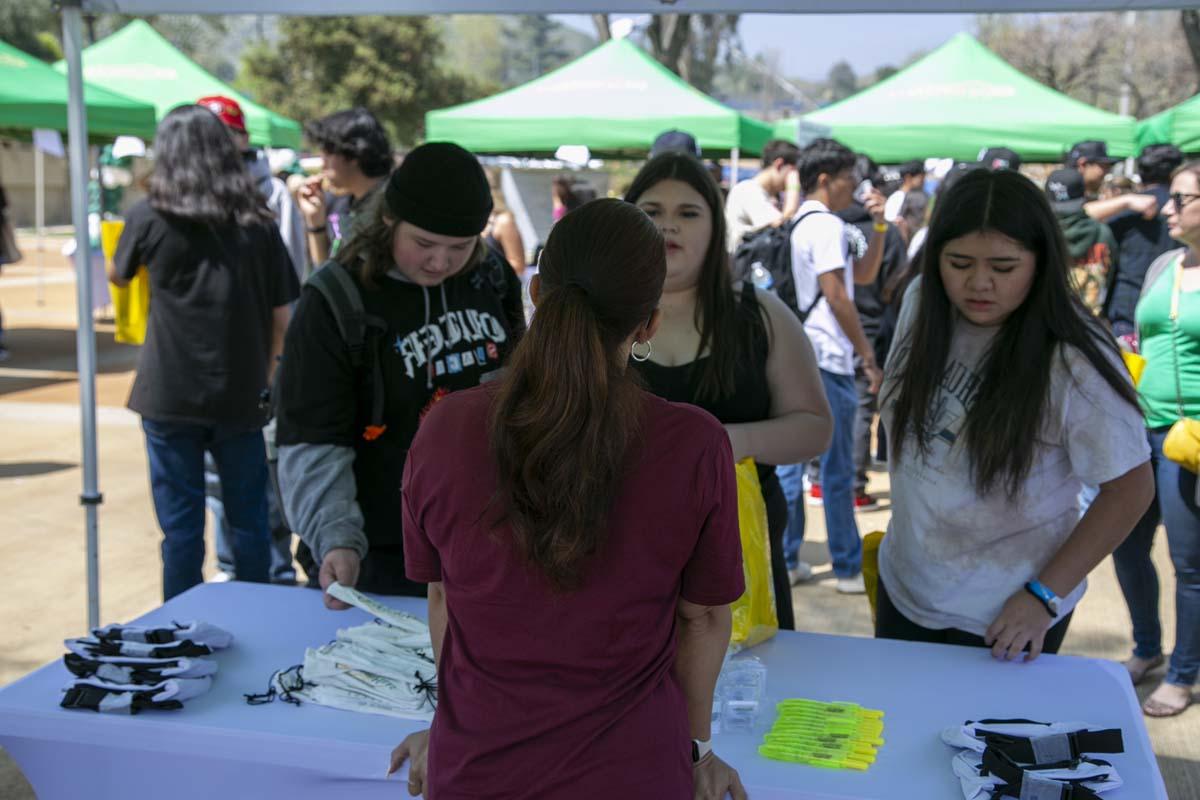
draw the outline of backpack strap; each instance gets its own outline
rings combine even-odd
[[[818,279],[816,293],[813,300],[806,309],[800,311],[798,308],[800,321],[805,322],[824,296]],[[832,212],[821,210],[812,210],[801,215],[789,224],[789,241],[791,232],[805,219],[816,214],[828,214],[835,216]]]
[[[376,439],[387,429],[383,421],[385,397],[385,390],[380,361],[375,352],[367,346],[368,332],[384,333],[387,328],[385,320],[366,312],[359,289],[345,266],[331,259],[309,277],[306,285],[312,286],[324,297],[337,325],[343,341],[347,346],[352,366],[357,370],[367,364],[372,394],[370,416],[362,436],[369,441]]]

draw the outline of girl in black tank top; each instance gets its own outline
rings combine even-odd
[[[824,451],[833,426],[812,352],[798,319],[773,294],[757,291],[750,283],[734,287],[725,245],[725,220],[720,189],[701,163],[685,154],[665,153],[648,162],[635,179],[625,199],[638,204],[659,226],[667,243],[667,278],[660,307],[664,312],[657,337],[660,347],[631,362],[649,391],[670,401],[689,403],[705,409],[727,428],[735,460],[754,458],[767,510],[774,591],[780,628],[795,629],[791,588],[781,543],[787,523],[787,507],[773,464],[799,462]]]

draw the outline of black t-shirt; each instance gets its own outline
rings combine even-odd
[[[1109,226],[1118,244],[1120,257],[1115,274],[1109,275],[1109,289],[1106,302],[1106,316],[1113,324],[1115,333],[1119,335],[1136,331],[1135,312],[1148,267],[1161,255],[1181,245],[1170,238],[1165,218],[1161,215],[1147,221],[1141,214],[1128,212],[1110,221]],[[1161,209],[1169,199],[1167,186],[1157,185],[1144,192],[1155,196]]]
[[[337,195],[327,192],[325,196],[327,220],[326,229],[330,247],[330,258],[335,257],[344,241],[348,239],[357,216],[365,210],[386,184],[386,176],[378,181],[362,198],[357,200],[350,194]]]
[[[303,291],[286,339],[276,387],[277,443],[281,446],[301,444],[329,444],[354,448],[357,497],[370,547],[363,575],[378,573],[368,562],[390,561],[393,580],[403,582],[401,480],[407,452],[422,418],[434,404],[453,391],[474,387],[493,378],[525,330],[520,281],[506,262],[494,258],[429,289],[386,275],[374,288],[365,288],[354,269],[349,270],[361,294],[366,313],[386,322],[386,333],[369,336],[362,366],[356,369],[330,309],[320,292],[309,286]],[[373,396],[370,374],[377,359],[384,386],[384,430],[378,437],[368,434]],[[360,578],[359,588],[390,593],[404,589],[381,580],[367,587]]]
[[[145,418],[249,430],[262,426],[267,418],[260,408],[260,394],[266,386],[275,308],[289,305],[298,295],[300,285],[275,223],[267,221],[250,226],[229,224],[209,225],[162,214],[143,201],[130,208],[114,259],[116,274],[130,280],[143,264],[149,269],[151,308],[146,337],[128,406]]]

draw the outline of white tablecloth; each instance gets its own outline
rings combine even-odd
[[[336,629],[368,621],[363,611],[326,611],[318,591],[238,583],[199,585],[138,621],[151,624],[200,619],[233,632],[234,646],[213,656],[221,665],[212,692],[177,711],[118,716],[60,709],[61,690],[71,678],[60,662],[51,664],[0,690],[0,739],[29,779],[41,800],[164,796],[176,800],[274,797],[352,800],[406,797],[403,774],[384,780],[390,751],[418,722],[282,703],[248,706],[242,695],[264,691],[272,670],[302,662],[304,649],[332,639]],[[851,797],[875,800],[954,800],[962,796],[949,765],[953,752],[939,741],[940,729],[972,719],[1022,717],[1040,720],[1075,720],[1124,730],[1126,753],[1103,757],[1116,765],[1126,782],[1122,789],[1104,796],[1113,800],[1163,800],[1167,798],[1130,681],[1119,664],[1083,658],[1044,656],[1031,664],[999,663],[984,650],[800,633],[783,633],[752,651],[767,663],[769,705],[755,733],[718,735],[713,743],[718,753],[739,770],[753,800],[844,800]],[[773,703],[787,696],[850,701],[886,711],[884,739],[877,761],[867,772],[831,770],[770,761],[757,756],[756,746],[773,719]],[[425,601],[390,598],[386,602],[425,617]]]

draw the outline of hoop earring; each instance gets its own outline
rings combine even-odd
[[[635,341],[631,347],[630,355],[636,362],[644,362],[650,359],[652,352],[652,342],[648,340],[644,342]],[[645,344],[647,349],[644,355],[639,355],[636,350],[638,344]]]

